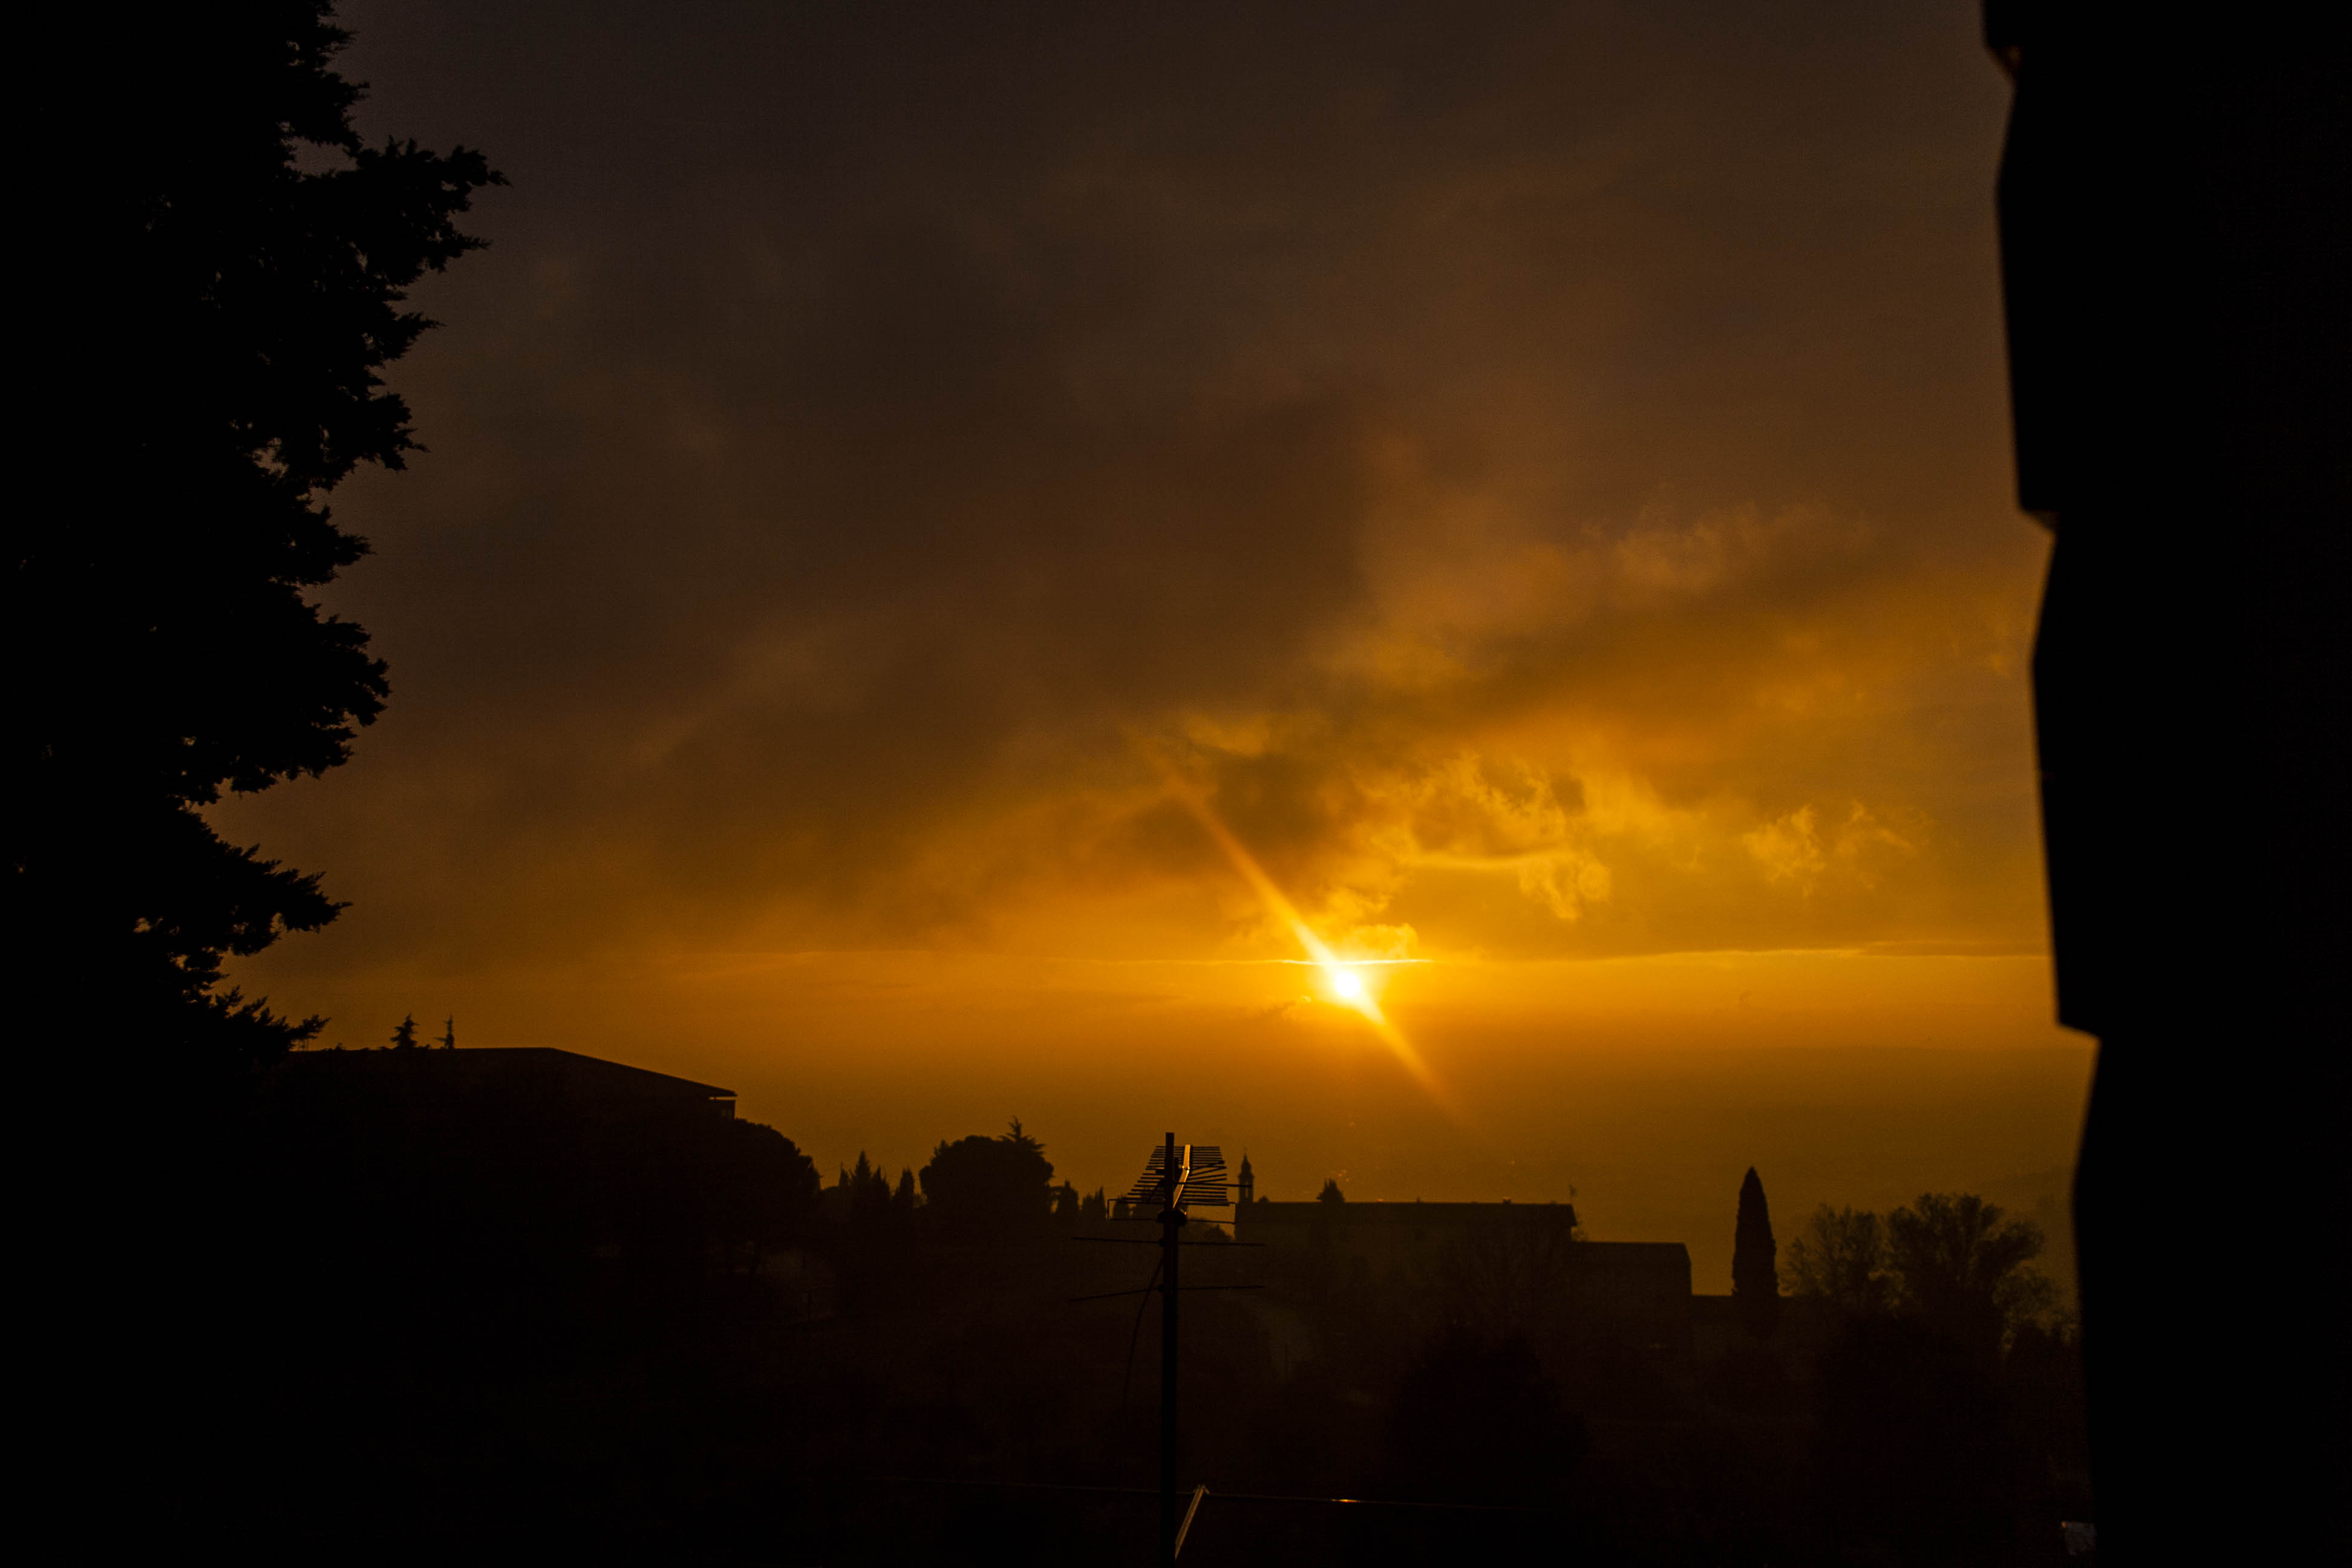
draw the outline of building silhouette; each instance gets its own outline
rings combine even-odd
[[[1278,1268],[1284,1258],[1309,1262],[1345,1288],[1387,1289],[1440,1281],[1452,1290],[1488,1289],[1536,1294],[1528,1310],[1566,1335],[1633,1352],[1674,1381],[1687,1377],[1691,1362],[1692,1271],[1687,1247],[1681,1242],[1595,1241],[1581,1238],[1573,1205],[1555,1202],[1277,1202],[1256,1196],[1253,1172],[1244,1157],[1234,1221],[1234,1239],[1263,1246]]]
[[[302,1172],[300,1186],[268,1205],[278,1232],[268,1246],[290,1258],[317,1252],[404,1271],[413,1284],[461,1288],[469,1279],[526,1276],[551,1288],[593,1259],[674,1269],[784,1228],[792,1194],[780,1194],[770,1166],[774,1134],[737,1120],[732,1089],[565,1050],[540,1047],[311,1051],[293,1054],[270,1069],[254,1100],[249,1153],[258,1181],[276,1170]]]
[[[397,1102],[413,1114],[457,1113],[461,1109],[491,1110],[530,1120],[565,1116],[603,1122],[668,1123],[734,1117],[736,1094],[730,1089],[554,1047],[468,1047],[430,1051],[327,1050],[295,1053],[278,1067],[270,1092],[283,1101],[320,1109],[360,1098]]]

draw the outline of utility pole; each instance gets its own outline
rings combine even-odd
[[[1180,1491],[1179,1359],[1179,1315],[1181,1248],[1194,1246],[1252,1247],[1263,1244],[1228,1241],[1188,1242],[1181,1239],[1188,1207],[1231,1207],[1222,1151],[1214,1145],[1178,1145],[1172,1131],[1151,1152],[1143,1173],[1120,1202],[1128,1207],[1122,1217],[1146,1223],[1155,1219],[1162,1230],[1158,1241],[1088,1236],[1073,1237],[1072,1240],[1139,1246],[1157,1245],[1162,1252],[1156,1281],[1142,1288],[1075,1298],[1078,1301],[1141,1296],[1134,1326],[1137,1334],[1153,1290],[1162,1296],[1160,1464],[1160,1563],[1174,1564],[1207,1487],[1195,1486],[1186,1505]],[[1213,1284],[1188,1289],[1214,1290],[1259,1289],[1255,1284]],[[1130,1370],[1136,1339],[1130,1334]]]
[[[1162,1562],[1174,1564],[1180,1542],[1178,1372],[1181,1231],[1187,1222],[1179,1201],[1185,1191],[1189,1148],[1181,1163],[1172,1131],[1165,1137],[1163,1163],[1165,1203],[1159,1218],[1161,1226],[1163,1318],[1160,1432],[1160,1499]]]

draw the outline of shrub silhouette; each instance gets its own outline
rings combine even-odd
[[[1448,1501],[1537,1500],[1555,1493],[1585,1447],[1583,1423],[1570,1413],[1525,1335],[1486,1336],[1461,1324],[1448,1324],[1429,1340],[1402,1372],[1391,1405],[1387,1439],[1398,1489],[1407,1495]]]

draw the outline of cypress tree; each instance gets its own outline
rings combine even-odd
[[[1750,1338],[1759,1342],[1770,1338],[1780,1312],[1776,1249],[1765,1192],[1757,1172],[1752,1166],[1747,1173],[1739,1193],[1733,1263],[1733,1293],[1738,1316]]]

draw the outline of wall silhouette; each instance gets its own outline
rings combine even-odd
[[[2102,1042],[2074,1191],[2103,1552],[2126,1563],[2242,1553],[2245,1528],[2234,1499],[2334,1495],[2347,1465],[2343,1442],[2297,1443],[2266,1394],[2344,1367],[2341,1340],[2322,1323],[2344,1289],[2343,1249],[2326,1248],[2312,1289],[2284,1302],[2181,1285],[2178,1237],[2227,1233],[2252,1256],[2294,1257],[2337,1224],[2332,1146],[2347,1106],[2335,975],[2347,941],[2345,811],[2352,773],[2343,738],[2352,669],[2341,603],[2351,516],[2351,313],[2342,284],[2352,258],[2342,193],[2352,162],[2344,87],[2352,61],[2339,25],[2272,5],[2234,23],[2231,46],[2179,70],[2177,34],[2120,7],[1988,0],[1985,36],[2016,89],[1998,189],[2020,505],[2055,534],[2034,658],[2034,695],[2060,1019]],[[2246,785],[2213,854],[2176,858],[2159,850],[2181,821],[2165,784],[2192,732],[2197,751]],[[2266,1550],[2342,1555],[2340,1510],[2299,1510]],[[2186,1129],[2194,1129],[2200,1180],[2178,1182]],[[2230,1346],[2184,1359],[2182,1345]]]

